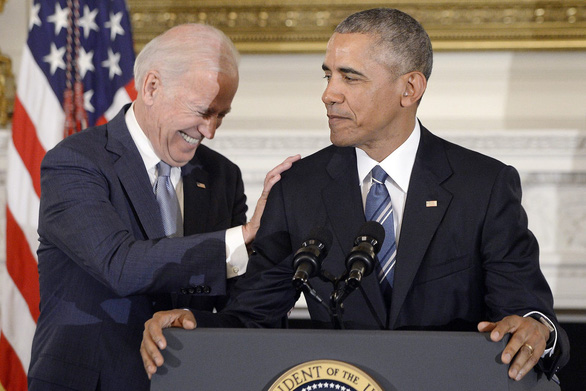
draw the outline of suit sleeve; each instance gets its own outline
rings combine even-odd
[[[234,287],[233,297],[226,308],[218,314],[211,314],[199,311],[194,311],[199,327],[233,327],[237,326],[254,327],[279,327],[283,319],[292,308],[298,298],[291,282],[293,274],[291,263],[292,259],[292,248],[287,226],[287,220],[282,193],[282,183],[278,182],[271,190],[261,222],[261,226],[253,245],[254,252],[250,259],[246,274],[240,278]]]
[[[559,346],[552,357],[544,360],[546,372],[551,373],[566,363],[569,358],[569,342],[566,334],[557,321],[553,308],[553,295],[539,265],[539,251],[537,241],[527,226],[527,216],[521,204],[521,187],[519,175],[514,168],[507,166],[501,170],[494,183],[482,235],[483,268],[485,273],[486,299],[490,320],[497,321],[508,315],[516,315],[523,316],[532,311],[540,311],[555,323],[558,333]]]
[[[146,240],[138,240],[134,233],[141,229],[137,223],[136,211],[129,202],[113,169],[94,155],[90,158],[77,150],[62,146],[47,152],[41,167],[41,193],[39,224],[40,245],[38,254],[46,259],[67,257],[120,296],[149,293],[173,292],[183,286],[204,285],[212,288],[211,296],[225,294],[226,276],[225,264],[216,260],[225,258],[224,231],[181,238]]]

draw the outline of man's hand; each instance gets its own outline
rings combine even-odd
[[[538,321],[530,317],[522,317],[515,315],[504,317],[501,321],[495,323],[485,321],[478,323],[478,330],[481,332],[490,332],[490,338],[494,341],[500,341],[508,332],[512,335],[502,354],[501,359],[504,364],[511,364],[508,373],[510,378],[517,380],[521,380],[537,363],[545,350],[547,342],[550,333],[548,328]]]
[[[281,173],[291,168],[292,164],[300,159],[301,157],[298,153],[298,155],[291,156],[286,159],[280,164],[267,173],[265,179],[262,193],[257,203],[251,220],[243,226],[243,236],[246,245],[249,245],[254,239],[259,228],[261,219],[269,193],[275,183],[276,184],[281,178]]]
[[[145,322],[145,329],[143,333],[143,340],[141,344],[140,351],[145,369],[149,378],[157,371],[157,367],[162,366],[164,361],[160,351],[166,348],[167,344],[162,331],[164,328],[175,327],[180,327],[186,329],[194,329],[196,325],[195,317],[191,311],[182,309],[173,309],[175,310],[156,312],[152,318]]]

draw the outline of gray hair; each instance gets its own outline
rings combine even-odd
[[[238,70],[239,54],[231,40],[221,31],[209,25],[191,23],[175,26],[147,43],[137,57],[134,65],[135,85],[140,92],[146,74],[152,70],[156,70],[160,73],[161,79],[169,85],[176,87],[181,81],[181,76],[195,68],[238,76]]]
[[[348,33],[359,33],[377,36],[379,40],[377,44],[377,53],[380,53],[381,60],[399,75],[414,71],[420,71],[428,80],[431,74],[433,62],[433,53],[430,38],[420,23],[407,14],[396,9],[382,8],[376,8],[355,13],[349,16],[336,27],[335,32],[343,34]]]

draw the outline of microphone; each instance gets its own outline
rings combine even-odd
[[[328,250],[332,243],[333,238],[331,232],[323,227],[314,227],[310,233],[308,238],[304,241],[299,249],[295,254],[293,260],[293,267],[295,271],[292,281],[294,285],[298,288],[307,283],[308,279],[317,275],[320,272],[322,260],[326,257]]]
[[[354,246],[351,250],[346,259],[346,267],[348,271],[348,276],[346,280],[347,285],[352,289],[356,289],[361,283],[362,278],[371,274],[374,268],[376,254],[379,252],[385,237],[385,232],[383,226],[379,223],[375,221],[368,221],[362,225],[354,242]]]

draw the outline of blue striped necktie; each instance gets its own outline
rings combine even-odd
[[[383,292],[387,296],[390,292],[393,286],[394,270],[396,259],[396,244],[393,220],[393,210],[390,196],[386,187],[385,182],[388,175],[378,164],[371,172],[373,181],[367,197],[365,209],[365,216],[367,221],[377,221],[385,228],[385,240],[378,254],[379,265],[376,269],[379,283]]]
[[[169,237],[174,236],[183,236],[183,226],[181,212],[175,189],[170,178],[171,166],[162,161],[157,165],[158,169],[158,175],[154,185],[154,190],[157,201],[159,205],[165,233],[165,235]]]

